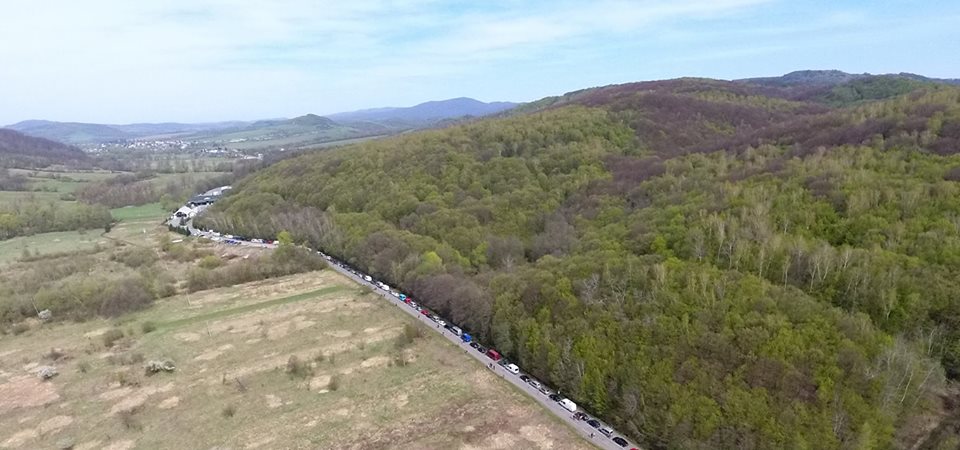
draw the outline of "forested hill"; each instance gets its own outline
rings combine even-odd
[[[0,128],[0,167],[13,168],[41,168],[53,165],[65,165],[70,166],[87,163],[89,157],[78,148],[46,139],[29,136],[13,130]]]
[[[250,236],[271,236],[283,229],[417,295],[419,300],[476,333],[526,369],[652,448],[907,448],[923,441],[943,416],[951,379],[960,372],[960,89],[924,83],[903,94],[898,87],[854,102],[832,102],[824,90],[693,79],[594,88],[536,102],[515,115],[300,156],[277,164],[240,183],[203,221],[222,230]]]

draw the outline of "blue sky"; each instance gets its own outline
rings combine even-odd
[[[269,0],[249,1],[224,0],[40,0],[7,3],[0,17],[0,125],[31,119],[111,123],[251,119],[328,113],[379,106],[406,106],[430,100],[467,96],[485,100],[527,101],[592,86],[634,81],[694,76],[728,79],[781,74],[798,69],[839,69],[851,72],[912,72],[935,77],[960,78],[960,2],[888,0],[865,1],[731,0],[529,0],[444,1],[436,0]]]

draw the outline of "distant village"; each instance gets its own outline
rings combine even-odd
[[[173,139],[137,139],[120,141],[82,145],[81,149],[89,153],[100,154],[107,154],[117,152],[128,152],[132,151],[148,153],[183,154],[196,154],[211,157],[221,157],[230,159],[259,160],[263,158],[263,153],[251,154],[235,148],[229,148],[226,144],[245,142],[245,139],[234,139],[225,143],[195,140]]]

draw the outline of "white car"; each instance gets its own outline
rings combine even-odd
[[[577,405],[572,401],[566,398],[563,398],[559,403],[562,407],[573,413],[577,411]]]
[[[515,364],[510,363],[505,366],[504,366],[508,372],[515,374],[513,375],[518,375],[519,373],[519,367]]]
[[[368,275],[364,275],[363,278],[366,282],[372,282],[372,277]]]
[[[538,390],[541,388],[541,385],[539,381],[531,379],[528,383],[533,387]]]

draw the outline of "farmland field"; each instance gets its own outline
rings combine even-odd
[[[11,262],[23,256],[25,252],[33,256],[93,249],[98,245],[106,244],[105,240],[101,237],[102,229],[93,230],[58,232],[45,233],[27,236],[22,236],[0,241],[0,265]]]
[[[151,203],[145,205],[116,208],[110,211],[114,219],[122,221],[135,220],[161,219],[169,215],[169,212],[163,209],[159,203]]]

